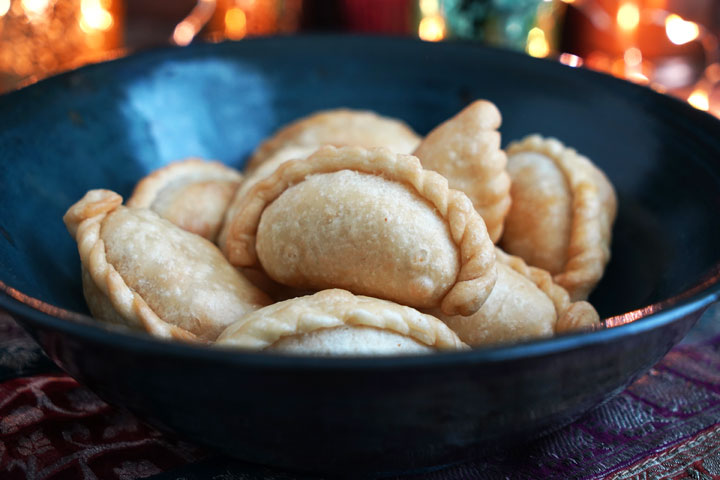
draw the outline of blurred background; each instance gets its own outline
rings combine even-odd
[[[720,0],[286,0],[179,0],[155,2],[144,0],[0,0],[0,94],[61,71],[163,45],[183,46],[195,41],[215,42],[267,35],[289,35],[301,32],[336,32],[412,36],[428,41],[469,40],[524,52],[535,57],[545,57],[572,67],[599,70],[683,99],[695,107],[720,117]]]

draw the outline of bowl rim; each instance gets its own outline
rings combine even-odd
[[[462,351],[442,352],[426,355],[359,357],[317,357],[248,351],[158,339],[142,332],[115,329],[86,315],[63,309],[27,295],[0,280],[0,308],[18,321],[84,339],[100,345],[112,345],[127,351],[161,354],[169,358],[190,357],[232,365],[300,370],[340,370],[440,368],[452,365],[492,363],[535,358],[609,342],[664,327],[681,318],[701,311],[720,299],[720,261],[692,286],[675,296],[604,320],[610,327],[505,345],[491,346]],[[432,43],[406,37],[320,33],[289,36],[273,36],[215,43],[194,43],[185,47],[167,47],[153,48],[60,73],[0,96],[0,102],[52,84],[77,73],[103,68],[107,65],[131,64],[146,57],[179,58],[196,55],[207,49],[214,50],[252,48],[254,44],[293,41],[328,42],[373,42],[421,45],[428,49],[465,48],[490,54],[513,56],[522,62],[535,63],[539,69],[559,71],[564,68],[572,68],[547,59],[532,58],[521,53],[462,40]],[[684,109],[687,115],[704,124],[707,128],[692,130],[696,136],[709,135],[707,125],[720,131],[720,120],[707,113],[695,109],[678,99],[603,73],[585,69],[573,69],[578,76],[584,76],[599,84],[608,84],[613,88],[635,89],[642,98],[651,98],[672,107]]]

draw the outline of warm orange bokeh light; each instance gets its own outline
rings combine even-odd
[[[185,46],[189,44],[193,39],[196,33],[195,28],[188,21],[183,21],[176,26],[173,33],[173,40],[177,45],[181,46]]]
[[[550,47],[545,36],[545,32],[536,26],[529,31],[527,39],[526,50],[528,54],[534,57],[546,57],[550,52]]]
[[[625,51],[623,57],[625,62],[627,66],[634,67],[641,65],[643,57],[642,53],[639,49],[635,47],[631,47]]]
[[[418,34],[421,39],[427,41],[439,41],[445,38],[445,22],[442,16],[438,15],[433,15],[423,18],[421,21],[418,28]]]
[[[709,110],[709,97],[707,92],[701,89],[695,89],[690,95],[687,100],[689,104],[696,108],[700,110],[707,111]]]
[[[234,40],[242,39],[247,34],[247,20],[245,12],[240,7],[231,7],[225,14],[224,20],[225,22],[225,34],[227,38]]]
[[[80,26],[83,31],[90,34],[93,31],[107,31],[113,26],[113,17],[103,6],[99,0],[81,0],[81,13]]]
[[[438,0],[420,0],[419,5],[420,10],[423,16],[436,15],[439,11],[439,5]]]
[[[581,57],[568,53],[562,53],[559,58],[559,61],[564,64],[571,67],[579,67],[583,65],[583,60]]]
[[[621,4],[618,10],[616,18],[618,26],[623,30],[628,31],[632,31],[639,25],[640,17],[640,12],[638,6],[634,3],[630,2],[626,2]]]
[[[21,3],[23,9],[29,17],[36,15],[42,15],[45,11],[49,5],[49,0],[22,0]]]
[[[699,35],[699,26],[695,23],[690,21],[686,21],[678,15],[674,14],[669,14],[665,22],[666,33],[669,40],[676,45],[681,45],[695,40]]]

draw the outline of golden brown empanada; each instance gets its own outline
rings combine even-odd
[[[387,355],[429,353],[438,350],[455,350],[469,348],[440,320],[411,308],[375,298],[354,295],[347,291],[338,289],[328,289],[312,295],[279,302],[251,313],[230,326],[218,337],[216,345],[308,355]]]
[[[592,305],[585,301],[571,302],[568,293],[561,287],[553,282],[551,275],[542,269],[530,267],[520,258],[509,255],[498,248],[496,252],[498,276],[494,289],[479,311],[470,316],[447,316],[439,312],[431,311],[457,333],[462,340],[472,346],[517,342],[525,340],[550,337],[554,334],[592,328],[599,324],[599,317]]]
[[[500,244],[509,253],[522,257],[528,264],[545,269],[553,274],[555,281],[566,289],[573,300],[586,299],[599,280],[610,257],[611,230],[616,214],[617,203],[614,189],[604,174],[588,159],[554,139],[532,135],[508,147],[508,168],[512,181],[511,193],[512,205],[505,222],[505,231]]]
[[[510,208],[510,178],[506,170],[506,156],[500,147],[500,134],[497,130],[501,123],[500,113],[493,103],[483,100],[477,100],[450,119],[433,129],[425,138],[413,154],[419,158],[424,168],[438,172],[447,178],[450,187],[465,192],[485,222],[491,239],[496,243],[502,233],[504,219]]]
[[[407,155],[397,155],[384,148],[366,149],[355,147],[338,148],[325,146],[306,159],[287,162],[243,196],[235,198],[234,217],[226,219],[229,231],[224,252],[233,265],[247,267],[261,267],[276,281],[293,287],[310,289],[343,288],[353,292],[388,299],[409,306],[427,308],[440,306],[446,314],[470,314],[478,310],[489,294],[495,281],[494,249],[481,218],[463,193],[448,188],[446,179],[437,173],[423,170],[417,158]]]
[[[123,207],[121,196],[107,190],[91,190],[65,213],[64,220],[70,233],[77,240],[81,261],[85,272],[83,276],[84,288],[90,310],[97,318],[142,329],[158,337],[188,340],[212,341],[229,325],[247,313],[271,302],[265,295],[254,287],[231,266],[213,244],[199,236],[182,230],[149,209]]]
[[[408,126],[400,120],[382,116],[370,111],[340,108],[331,110],[321,111],[300,119],[282,128],[258,147],[252,156],[246,168],[247,173],[252,172],[262,163],[282,149],[293,148],[305,149],[310,148],[315,149],[323,145],[374,147],[385,147],[396,153],[410,154],[420,142],[420,137]]]
[[[151,173],[138,183],[132,195],[127,202],[127,207],[149,208],[181,228],[202,236],[210,241],[214,241],[220,229],[228,206],[242,180],[242,175],[235,170],[219,162],[192,158],[170,164]]]

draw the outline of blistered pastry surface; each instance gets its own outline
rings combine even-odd
[[[105,295],[120,317],[125,318],[128,325],[141,327],[157,336],[167,338],[212,340],[228,325],[246,313],[269,303],[269,299],[246,280],[229,264],[214,245],[202,238],[179,228],[149,210],[123,207],[119,195],[106,190],[96,190],[90,192],[69,210],[65,218],[70,232],[74,231],[82,263],[97,288],[85,288],[94,294],[100,291]],[[98,210],[97,205],[105,205],[104,211]],[[93,215],[86,219],[79,212]]]
[[[571,208],[572,214],[567,245],[566,261],[561,271],[554,273],[555,281],[568,290],[572,299],[577,300],[586,299],[601,277],[610,256],[611,229],[616,215],[617,201],[613,187],[602,172],[588,159],[578,154],[575,150],[566,147],[556,139],[545,139],[537,135],[531,135],[523,140],[510,145],[507,150],[512,162],[512,157],[520,153],[531,152],[545,157],[553,162],[565,178],[571,197]],[[519,253],[510,248],[514,240],[506,236],[501,243],[508,248],[509,253]],[[508,222],[513,222],[516,215],[523,215],[511,209]],[[554,220],[548,219],[549,224]]]
[[[318,290],[336,287],[417,307],[437,306],[457,278],[460,266],[458,251],[451,237],[447,223],[432,206],[420,198],[405,184],[389,181],[379,176],[347,170],[337,172],[307,176],[304,181],[289,188],[263,211],[257,233],[257,253],[262,267],[275,281],[300,288],[308,287]]]
[[[460,267],[456,280],[442,300],[440,306],[446,314],[469,314],[478,310],[491,291],[496,274],[494,270],[494,248],[487,234],[484,223],[467,197],[461,192],[447,188],[447,180],[435,172],[424,170],[416,158],[408,155],[396,155],[386,149],[366,149],[355,147],[323,147],[305,160],[287,162],[266,179],[259,183],[244,196],[233,201],[240,204],[235,206],[235,217],[226,219],[229,234],[223,251],[235,266],[254,266],[259,264],[256,248],[257,231],[264,210],[290,187],[304,181],[309,176],[348,170],[382,177],[386,180],[406,185],[423,201],[432,206],[447,225],[450,236],[457,249]],[[315,268],[325,268],[320,264]]]
[[[498,276],[495,286],[490,295],[479,311],[469,316],[445,316],[438,312],[433,312],[451,328],[463,341],[472,346],[481,346],[515,342],[532,339],[547,338],[553,335],[557,317],[553,303],[532,281],[499,261],[497,265]]]
[[[550,273],[542,269],[528,265],[522,258],[511,255],[497,248],[496,253],[497,262],[508,266],[531,281],[544,293],[554,306],[557,319],[555,326],[555,333],[566,333],[572,331],[591,329],[598,326],[600,321],[599,315],[593,306],[586,301],[580,300],[574,301],[565,288],[558,284]]]
[[[509,157],[508,170],[513,180],[511,189],[513,201],[512,206],[512,214],[505,219],[505,232],[501,244],[503,248],[521,257],[531,264],[555,274],[562,271],[567,261],[572,215],[572,195],[564,175],[552,160],[541,154],[534,152],[519,152]]]
[[[242,180],[242,175],[235,170],[219,162],[191,158],[183,161],[172,163],[151,173],[139,182],[127,202],[127,206],[149,208],[181,228],[214,241],[219,232],[228,206]]]

